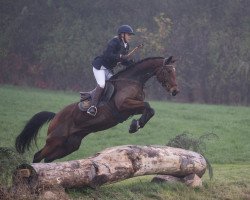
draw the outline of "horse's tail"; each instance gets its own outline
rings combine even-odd
[[[27,148],[28,151],[32,140],[35,140],[36,142],[36,137],[40,128],[47,122],[48,122],[54,118],[55,114],[56,113],[51,112],[43,111],[34,115],[28,122],[25,126],[21,133],[17,136],[15,143],[16,150],[20,153],[24,153]]]

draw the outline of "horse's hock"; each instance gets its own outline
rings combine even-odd
[[[156,174],[161,175],[167,175],[168,180],[170,175],[184,182],[194,176],[200,179],[205,172],[206,168],[206,162],[203,156],[197,153],[187,150],[165,146],[141,146],[129,145],[127,146],[119,146],[106,149],[93,156],[86,159],[54,163],[36,163],[29,165],[20,165],[14,174],[14,183],[22,182],[22,186],[24,185],[34,191],[38,191],[45,188],[76,188],[88,186],[94,188],[98,187],[104,184],[111,183],[134,177],[145,175],[152,175]]]

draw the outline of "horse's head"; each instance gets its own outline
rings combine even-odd
[[[156,75],[157,79],[162,85],[165,88],[167,92],[170,92],[172,96],[174,96],[179,93],[179,91],[176,80],[176,74],[175,65],[174,67],[175,59],[174,61],[172,56],[167,59],[164,59],[163,64],[163,65],[157,69]]]

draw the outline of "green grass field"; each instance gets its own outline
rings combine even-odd
[[[207,141],[205,156],[210,160],[214,169],[214,179],[210,181],[207,174],[203,177],[204,183],[204,187],[200,189],[192,189],[179,184],[175,185],[157,184],[150,183],[151,177],[142,177],[131,179],[118,183],[104,186],[96,190],[87,189],[77,190],[70,190],[69,193],[73,198],[80,199],[250,199],[250,123],[250,107],[233,106],[188,104],[150,101],[151,106],[155,109],[156,114],[146,126],[136,134],[129,134],[128,129],[131,119],[108,130],[102,132],[91,134],[84,139],[79,150],[60,160],[69,160],[86,158],[105,148],[113,146],[130,144],[145,145],[151,144],[164,145],[172,138],[179,134],[186,132],[190,133],[193,137],[198,137],[205,133],[215,133],[220,138]],[[0,147],[9,147],[14,145],[15,138],[20,132],[28,120],[36,113],[44,110],[57,112],[65,106],[73,102],[78,101],[79,97],[77,93],[69,92],[43,90],[30,88],[1,85],[0,90]],[[34,153],[44,145],[46,134],[46,125],[41,130],[38,137],[38,149],[35,147],[25,155],[31,162]]]

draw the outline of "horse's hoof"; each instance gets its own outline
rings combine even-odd
[[[130,126],[129,133],[134,133],[138,131],[140,127],[139,122],[138,120],[133,119]]]

